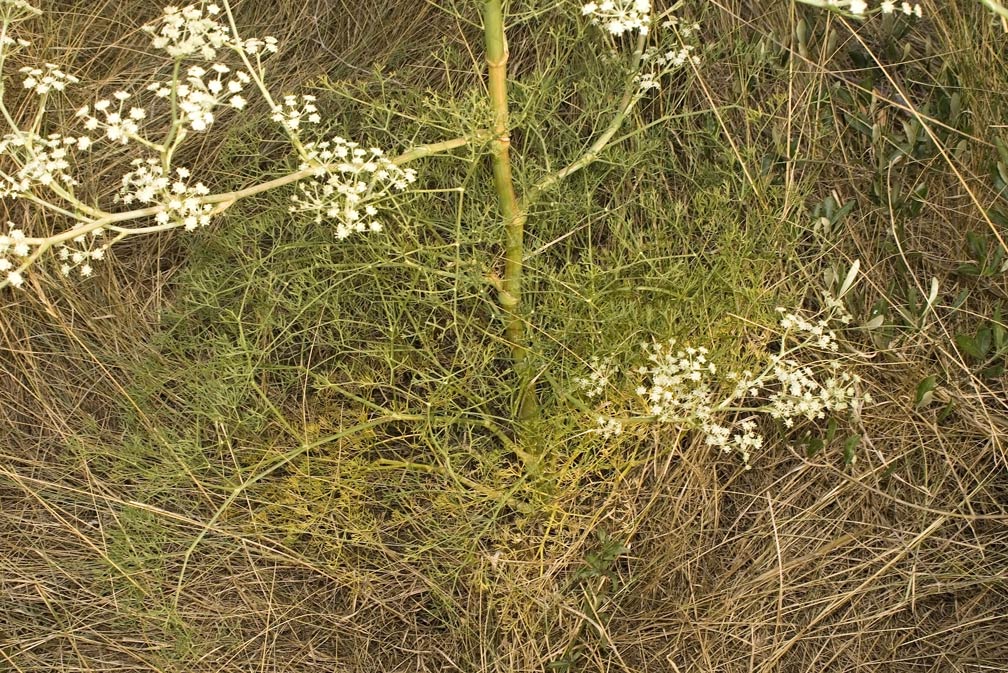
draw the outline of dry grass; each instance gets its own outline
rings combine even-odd
[[[881,35],[834,23],[837,45],[814,38],[799,57],[794,23],[805,15],[813,36],[827,35],[824,15],[773,3],[712,3],[701,16],[712,50],[696,85],[654,105],[706,111],[643,140],[596,179],[612,196],[638,198],[623,224],[580,228],[566,259],[557,244],[570,220],[598,208],[544,214],[533,247],[548,245],[531,282],[554,340],[541,348],[563,376],[596,345],[625,346],[663,328],[691,338],[719,337],[727,353],[768,337],[741,328],[780,298],[815,300],[823,269],[859,258],[866,273],[851,306],[861,322],[882,310],[885,326],[849,335],[846,346],[877,401],[862,418],[856,464],[844,464],[838,440],[810,458],[799,437],[781,437],[745,472],[689,436],[666,430],[605,443],[580,431],[578,418],[558,415],[536,430],[545,458],[531,469],[480,427],[433,423],[385,425],[321,444],[264,475],[285,454],[367,419],[370,401],[411,412],[423,400],[437,413],[503,415],[507,402],[492,381],[503,353],[486,293],[463,284],[446,293],[433,272],[458,259],[458,248],[423,234],[392,233],[389,247],[315,245],[271,222],[222,242],[139,241],[122,247],[94,281],[73,285],[36,272],[26,293],[2,297],[0,328],[0,671],[760,671],[996,671],[1008,662],[1008,397],[1005,376],[985,377],[955,337],[991,323],[1008,295],[1006,273],[975,277],[959,273],[965,231],[1007,234],[989,215],[1004,200],[991,179],[1008,98],[1008,68],[998,52],[1005,36],[967,1],[936,8],[900,42],[911,51],[893,60]],[[282,88],[326,76],[372,94],[379,85],[464,90],[473,29],[425,2],[368,11],[336,2],[238,4],[241,24],[281,37]],[[136,57],[144,15],[110,3],[63,3],[39,27],[36,43],[64,45],[77,68],[106,91],[147,71]],[[855,114],[897,134],[912,114],[891,104],[897,88],[916,104],[958,91],[967,121],[952,121],[939,105],[921,114],[941,142],[880,172],[891,190],[876,196],[877,156],[893,146],[852,129]],[[806,207],[833,192],[858,204],[827,240],[812,234]],[[189,158],[198,165],[240,166],[246,146],[220,131]],[[530,76],[551,59],[520,40],[549,42],[524,23],[510,42]],[[933,278],[941,280],[937,310],[916,327],[900,316]],[[626,288],[661,287],[670,295],[634,334],[646,305]],[[577,274],[586,246],[597,245],[598,280]],[[97,196],[111,192],[114,161],[87,181]],[[368,294],[346,300],[339,289],[356,267]],[[929,189],[917,214],[896,203],[925,181]],[[850,51],[872,55],[893,66],[871,73]],[[918,384],[935,374],[932,403],[916,404]],[[665,224],[675,202],[696,225]],[[560,115],[592,104],[572,93]],[[590,310],[572,300],[599,287]],[[333,49],[343,59],[318,63],[320,49]],[[257,250],[264,237],[276,236],[277,250]],[[685,264],[669,251],[692,245]],[[481,233],[462,241],[478,253]],[[312,371],[341,387],[318,386]],[[321,287],[336,297],[320,307]]]

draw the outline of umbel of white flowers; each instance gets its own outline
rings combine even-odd
[[[574,381],[589,400],[599,401],[596,432],[608,438],[622,434],[630,420],[670,424],[701,432],[706,445],[737,454],[748,470],[753,452],[763,447],[765,440],[759,429],[759,416],[769,417],[791,429],[799,419],[814,423],[832,414],[858,416],[864,406],[872,402],[871,394],[861,390],[862,379],[837,359],[838,345],[836,334],[828,326],[833,319],[845,324],[852,318],[843,305],[841,292],[835,297],[827,295],[822,318],[816,321],[780,307],[781,349],[768,356],[761,371],[721,372],[705,347],[678,346],[675,340],[641,345],[648,363],[631,370],[629,379],[639,379],[635,392],[643,416],[616,417],[604,394],[619,387],[617,366],[612,358],[590,358],[588,375]]]
[[[616,36],[629,32],[638,31],[642,34],[647,34],[650,27],[651,4],[650,0],[604,0],[600,2],[589,2],[582,7],[582,14],[590,18],[593,23],[603,27],[610,33]]]
[[[856,16],[861,16],[873,11],[866,0],[798,0],[804,4],[836,10],[845,10]],[[908,16],[920,18],[924,15],[921,5],[917,3],[901,2],[899,6],[899,11]],[[884,0],[878,3],[877,11],[883,14],[894,14],[897,9],[897,3],[890,0]]]
[[[304,142],[300,134],[306,127],[323,121],[312,95],[288,95],[274,101],[265,84],[263,57],[278,51],[277,40],[273,37],[241,39],[228,22],[218,19],[223,10],[215,3],[204,6],[166,7],[159,18],[142,29],[151,36],[151,47],[166,53],[174,65],[172,76],[145,88],[153,105],[170,109],[172,123],[167,133],[145,128],[151,108],[137,102],[134,94],[121,89],[75,112],[85,133],[40,135],[37,131],[52,96],[65,95],[80,80],[51,63],[21,69],[23,87],[35,95],[37,109],[34,122],[23,130],[6,114],[10,129],[0,139],[0,198],[21,198],[73,222],[70,230],[48,237],[34,238],[12,221],[0,230],[0,285],[22,286],[26,269],[46,250],[55,249],[64,275],[91,276],[93,262],[104,258],[106,249],[126,235],[180,228],[191,231],[209,224],[213,215],[226,207],[224,195],[213,196],[205,182],[194,180],[190,169],[172,162],[185,138],[207,131],[225,109],[243,111],[248,103],[243,92],[251,86],[263,96],[272,110],[270,118],[286,133],[302,161],[291,211],[309,214],[316,222],[333,221],[336,238],[382,228],[377,201],[415,182],[416,172],[399,167],[378,148],[360,149],[356,143],[337,137],[328,141]],[[114,203],[137,210],[113,213],[81,201],[74,195],[76,155],[93,149],[98,142],[134,146],[139,155],[121,179]],[[0,0],[0,60],[30,43],[9,37],[10,25],[42,13],[23,0]],[[130,228],[123,225],[132,219],[154,219],[154,225]]]

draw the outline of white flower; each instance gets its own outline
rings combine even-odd
[[[52,91],[64,91],[67,85],[79,83],[79,79],[60,70],[55,64],[45,63],[42,68],[34,67],[23,67],[18,71],[26,75],[23,84],[24,88],[32,90],[39,95],[44,95]]]
[[[7,154],[14,157],[21,168],[0,177],[0,197],[19,195],[29,191],[35,185],[49,186],[57,183],[70,188],[78,183],[71,174],[71,156],[69,147],[80,147],[80,138],[52,134],[42,137],[30,132],[26,132],[19,135],[8,134],[0,138],[0,154]]]
[[[646,36],[650,26],[650,19],[651,5],[650,0],[602,0],[602,2],[589,2],[582,6],[582,15],[590,17],[593,24],[601,26],[616,37],[635,30]]]
[[[41,10],[33,6],[24,0],[3,0],[0,3],[0,16],[11,22],[23,20],[31,16],[42,14]]]
[[[317,224],[325,219],[335,221],[335,234],[337,239],[343,239],[354,233],[381,230],[382,224],[376,217],[379,212],[373,203],[397,191],[402,191],[417,179],[413,169],[403,169],[384,157],[384,153],[376,148],[365,150],[356,143],[337,137],[329,141],[305,144],[307,161],[301,164],[301,169],[314,169],[314,177],[298,182],[297,191],[292,197],[291,213],[304,212],[312,215]],[[295,99],[287,109],[299,109]]]
[[[609,357],[600,360],[597,356],[593,356],[590,361],[589,366],[590,371],[587,377],[576,378],[574,382],[585,392],[586,396],[590,399],[602,396],[616,371],[616,366],[613,358]]]
[[[97,115],[91,115],[87,105],[76,112],[76,116],[82,118],[85,129],[91,131],[104,127],[106,137],[111,141],[126,145],[130,140],[136,139],[139,133],[139,126],[137,122],[146,118],[147,114],[144,108],[133,106],[126,112],[124,108],[124,102],[131,96],[125,92],[117,91],[112,96],[119,103],[116,108],[112,108],[112,101],[108,99],[103,99],[96,102],[93,107],[96,113],[101,113],[103,119],[99,119]]]
[[[230,28],[212,17],[219,13],[219,6],[212,4],[206,7],[206,15],[193,4],[180,9],[174,6],[165,7],[162,15],[158,20],[143,27],[144,31],[151,35],[153,48],[164,50],[175,59],[198,57],[208,60],[215,59],[218,50],[224,47],[237,48],[237,43],[232,38]]]
[[[702,347],[677,350],[675,339],[668,342],[645,346],[645,352],[651,365],[641,369],[649,381],[649,385],[638,386],[637,391],[643,397],[651,415],[664,422],[709,418],[714,400],[713,391],[707,379],[717,371],[707,359],[707,349]]]
[[[606,439],[620,435],[623,430],[623,425],[618,419],[600,416],[596,419],[597,425],[593,432],[600,434]]]
[[[285,95],[282,104],[274,108],[271,119],[285,127],[288,131],[293,132],[297,131],[303,122],[316,124],[322,121],[315,104],[316,97],[311,95],[303,95],[299,97],[294,95]]]
[[[858,15],[862,15],[867,9],[867,3],[862,0],[851,0],[849,6],[849,11],[854,14]]]
[[[163,226],[173,222],[190,231],[207,225],[210,221],[211,204],[202,203],[201,197],[209,193],[209,189],[201,182],[190,184],[185,181],[190,175],[190,171],[183,167],[175,168],[177,179],[173,180],[167,177],[158,159],[152,158],[145,160],[137,159],[132,162],[134,168],[122,177],[120,190],[115,199],[127,205],[135,203],[161,205],[164,209],[155,216],[155,221]]]

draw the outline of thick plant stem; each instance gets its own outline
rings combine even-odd
[[[494,182],[505,235],[505,263],[504,276],[499,289],[499,300],[506,315],[505,335],[511,345],[513,365],[521,386],[518,414],[519,420],[528,421],[538,415],[538,405],[528,368],[525,328],[521,313],[522,293],[523,238],[527,213],[518,199],[513,181],[510,162],[509,113],[507,90],[507,69],[508,51],[505,38],[502,0],[486,0],[483,11],[485,48],[488,67],[488,88],[494,115],[492,153]]]

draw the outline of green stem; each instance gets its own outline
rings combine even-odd
[[[600,134],[583,155],[563,168],[546,176],[537,182],[529,191],[524,203],[526,210],[545,192],[564,179],[595,162],[601,153],[612,141],[614,136],[624,124],[629,114],[640,99],[638,81],[632,77],[628,80],[614,117],[604,131]],[[639,35],[630,70],[635,74],[639,72],[642,59],[647,40],[646,35]]]
[[[1002,3],[996,0],[979,0],[980,3],[990,11],[996,14],[1002,18],[1002,20],[1008,19],[1008,9],[1006,9]]]
[[[502,0],[487,0],[483,7],[484,35],[488,73],[488,90],[494,114],[493,141],[491,145],[494,182],[505,235],[505,262],[504,277],[499,289],[499,301],[506,314],[505,335],[510,344],[514,370],[519,378],[521,389],[518,412],[518,419],[525,422],[537,416],[539,410],[532,380],[528,373],[528,351],[523,320],[521,315],[524,224],[527,220],[527,212],[519,202],[513,180],[510,161],[509,112],[507,90],[507,69],[508,51],[504,30]]]

